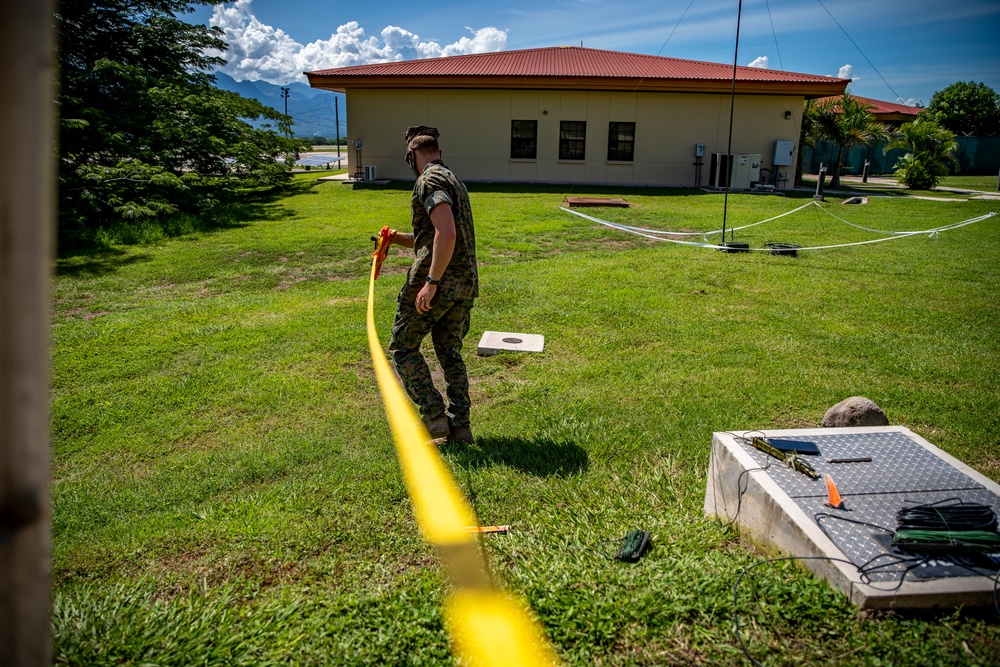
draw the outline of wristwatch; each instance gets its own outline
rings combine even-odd
[[[426,283],[432,285],[436,285],[440,284],[441,280],[440,278],[438,279],[434,279],[429,274],[426,278]]]

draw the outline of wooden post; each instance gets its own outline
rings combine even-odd
[[[53,0],[0,2],[0,70],[5,89],[0,98],[0,665],[13,667],[51,665],[50,604],[49,413],[48,339],[54,205],[54,141],[55,61]]]

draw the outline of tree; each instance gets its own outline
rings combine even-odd
[[[899,181],[911,189],[930,190],[949,172],[949,166],[953,166],[957,169],[959,164],[954,154],[957,147],[954,133],[942,127],[931,113],[923,112],[913,121],[903,124],[885,149],[886,152],[895,148],[908,149],[908,153],[901,157],[895,166],[895,174]]]
[[[799,141],[799,149],[800,153],[799,158],[796,162],[796,166],[794,180],[794,185],[801,185],[804,167],[801,148],[805,146],[815,146],[817,131],[817,126],[818,106],[815,99],[806,99],[804,102]]]
[[[226,62],[212,53],[226,50],[220,29],[185,23],[177,17],[191,11],[191,4],[210,4],[210,0],[62,0],[56,16],[60,34],[60,91],[59,230],[61,245],[84,244],[98,228],[119,222],[186,214],[202,215],[236,188],[272,186],[286,182],[290,171],[283,158],[302,146],[302,141],[285,139],[290,119],[263,104],[214,87],[208,69]],[[258,130],[246,121],[266,121]]]
[[[860,101],[847,90],[842,97],[828,99],[817,104],[813,124],[814,138],[830,141],[839,147],[834,163],[830,187],[835,188],[840,187],[840,170],[844,151],[856,145],[870,145],[889,138],[889,130],[885,125],[877,121],[868,104]]]
[[[934,93],[927,109],[934,114],[939,124],[957,135],[972,136],[995,136],[1000,130],[1000,95],[984,83],[975,83],[970,81],[954,83],[940,91]]]

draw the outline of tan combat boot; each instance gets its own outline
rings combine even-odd
[[[423,423],[430,435],[431,441],[437,444],[442,444],[449,439],[451,432],[448,420],[445,414],[430,420],[422,419]]]
[[[448,441],[451,443],[462,444],[471,444],[475,441],[470,426],[458,426],[456,427],[452,427]]]

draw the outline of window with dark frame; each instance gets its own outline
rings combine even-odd
[[[585,151],[586,121],[561,121],[560,126],[559,151],[559,160],[585,160]]]
[[[537,155],[537,120],[511,120],[511,144],[510,159],[536,159]]]
[[[616,161],[631,162],[634,158],[635,136],[635,122],[609,122],[609,129],[607,161]]]

